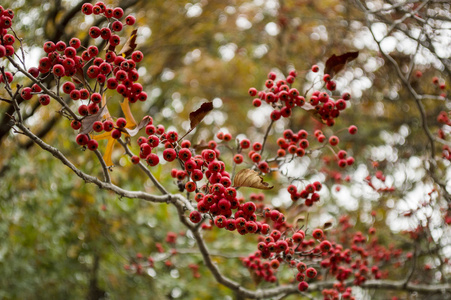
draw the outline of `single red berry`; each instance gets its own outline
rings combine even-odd
[[[93,5],[90,3],[87,3],[83,4],[83,5],[81,10],[83,14],[87,15],[91,15],[93,12]]]
[[[323,237],[323,231],[320,229],[315,229],[312,233],[312,235],[314,238],[319,240],[320,239]]]
[[[80,129],[82,124],[81,123],[81,122],[77,120],[73,120],[72,119],[71,124],[72,129],[76,130]]]
[[[336,146],[339,142],[339,138],[336,136],[331,136],[329,139],[329,144],[333,146]]]
[[[306,273],[307,277],[311,278],[315,278],[317,275],[317,270],[311,267],[312,268],[308,268],[306,271]]]
[[[98,148],[98,142],[95,140],[92,139],[88,141],[86,145],[89,150],[94,151]]]
[[[124,13],[122,8],[118,7],[113,9],[113,14],[114,18],[118,19],[122,18]]]
[[[46,95],[42,95],[39,97],[39,101],[41,105],[45,106],[49,104],[50,102],[50,96]]]
[[[103,125],[105,131],[109,132],[113,130],[114,128],[114,123],[112,121],[108,120],[104,122]]]
[[[116,121],[116,126],[120,128],[124,128],[125,127],[127,123],[125,119],[126,118],[121,118],[123,117],[119,118]]]
[[[100,110],[99,106],[95,103],[92,103],[88,105],[88,113],[92,115],[96,114]]]
[[[299,262],[296,266],[297,270],[302,273],[305,272],[305,271],[307,268],[306,264],[302,262]]]
[[[133,155],[131,158],[131,162],[134,164],[138,164],[140,160],[140,159],[137,155]]]
[[[317,65],[313,65],[311,69],[313,73],[314,71],[315,73],[319,71],[319,67]]]
[[[101,29],[95,26],[92,26],[89,30],[88,34],[94,39],[98,38],[101,34]]]
[[[77,49],[81,46],[81,41],[77,38],[73,37],[75,38],[73,38],[69,41],[69,45],[74,48]]]
[[[234,158],[233,159],[236,164],[241,164],[243,161],[243,156],[240,154],[235,154]]]
[[[78,134],[76,138],[76,140],[77,144],[83,146],[87,144],[89,140],[89,137],[85,134]]]
[[[135,63],[136,61],[136,63],[141,61],[142,60],[144,56],[142,52],[140,51],[134,51],[132,54],[131,58]]]
[[[190,217],[191,222],[195,223],[199,223],[201,221],[202,217],[201,213],[198,211],[192,211],[190,214],[189,219]]]
[[[336,89],[336,82],[331,80],[327,82],[326,87],[328,90],[333,91]]]
[[[119,129],[115,129],[111,131],[111,137],[114,139],[119,139],[121,137],[122,133]]]
[[[102,122],[100,121],[95,121],[92,126],[92,127],[95,132],[99,132],[103,131],[104,127]]]
[[[259,98],[255,98],[252,103],[254,107],[260,107],[262,103],[262,102]]]
[[[329,252],[332,247],[331,243],[329,241],[325,240],[320,243],[320,248],[322,252]]]
[[[185,184],[185,190],[186,188],[187,192],[194,192],[196,190],[196,186],[195,182],[189,181]]]
[[[225,133],[223,139],[223,140],[227,142],[231,140],[232,139],[232,135],[229,133]]]
[[[136,21],[136,18],[133,16],[130,15],[125,18],[125,23],[130,26],[134,25]]]
[[[278,269],[280,264],[280,263],[277,259],[273,259],[270,263],[271,268],[276,269]]]

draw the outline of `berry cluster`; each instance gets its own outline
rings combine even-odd
[[[93,14],[107,17],[108,25],[99,30],[100,34],[97,36],[92,33],[97,31],[96,27],[91,27],[89,35],[93,38],[99,37],[108,41],[109,46],[103,55],[96,45],[92,45],[87,48],[82,47],[80,39],[72,37],[67,45],[64,41],[55,42],[50,41],[44,42],[43,49],[47,55],[39,60],[38,68],[33,67],[27,71],[36,78],[40,75],[45,76],[51,73],[61,86],[62,92],[70,96],[72,100],[79,102],[78,110],[79,118],[72,120],[71,126],[75,131],[81,128],[86,117],[98,114],[105,104],[103,100],[106,90],[114,90],[127,99],[131,103],[138,101],[144,101],[148,98],[141,84],[137,82],[139,75],[135,65],[143,59],[142,51],[133,51],[128,57],[124,54],[116,54],[114,47],[118,45],[120,41],[119,36],[113,33],[122,31],[124,25],[133,25],[135,21],[134,16],[126,16],[124,24],[120,20],[124,14],[122,8],[108,8],[102,2],[98,2],[94,5],[86,2],[82,7],[82,12],[87,15]],[[127,122],[124,118],[119,118],[114,122],[111,117],[102,119],[100,115],[97,121],[87,124],[92,127],[89,132],[111,132],[111,136],[116,139],[120,138]],[[23,99],[28,100],[35,94],[40,94],[39,101],[42,105],[47,105],[51,102],[49,95],[41,93],[41,88],[35,83],[32,87],[22,88],[21,95]],[[84,132],[76,136],[76,143],[91,150],[96,150],[99,143]],[[87,80],[95,79],[95,85],[93,88]],[[62,82],[64,77],[70,77],[71,81]],[[87,67],[86,77],[84,72]]]
[[[15,52],[13,45],[15,41],[14,35],[8,33],[8,29],[12,26],[14,17],[14,12],[10,9],[5,9],[0,5],[0,58],[7,57],[5,56],[11,57]],[[5,72],[6,79],[10,84],[13,79],[13,74],[10,72]],[[0,83],[4,83],[4,75],[0,72]]]

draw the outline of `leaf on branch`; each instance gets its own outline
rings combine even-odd
[[[190,120],[190,130],[193,130],[203,119],[213,108],[213,103],[211,102],[206,102],[202,104],[200,108],[193,112],[191,112],[189,116]]]
[[[85,79],[84,74],[83,68],[79,67],[78,66],[75,73],[72,77],[72,81],[78,84],[82,84],[85,85],[86,83]]]
[[[196,152],[201,152],[202,150],[209,149],[209,145],[208,144],[205,140],[201,140],[198,144],[194,145],[193,148]]]
[[[106,106],[103,106],[96,114],[85,117],[81,122],[81,127],[79,133],[82,134],[87,134],[93,131],[93,125],[96,121],[100,121],[103,117],[104,115],[109,114],[108,110]]]
[[[145,116],[139,124],[133,129],[131,129],[125,128],[126,133],[131,136],[135,136],[142,128],[148,124],[150,120],[150,116]]]
[[[123,57],[127,57],[133,53],[137,46],[136,42],[137,34],[137,29],[134,29],[131,34],[129,38],[124,45],[118,54],[118,55],[122,55]]]
[[[325,74],[329,74],[332,77],[339,72],[345,67],[347,63],[357,58],[359,53],[358,51],[354,52],[348,52],[337,57],[334,53],[326,62],[326,66],[324,72]]]
[[[125,117],[127,123],[125,128],[118,129],[125,134],[125,138],[136,135],[138,131],[148,124],[151,117],[147,116],[138,124],[137,124],[131,112],[128,99],[126,97],[120,105]],[[114,145],[116,141],[111,135],[111,132],[105,132],[95,136],[90,137],[96,140],[100,140],[107,139],[108,141],[105,152],[103,157],[107,166],[113,166],[112,158],[112,154],[114,149]],[[111,118],[111,117],[107,109],[102,115],[107,118]],[[106,100],[104,97],[102,100],[103,107],[106,107]]]
[[[328,220],[330,221],[325,222],[323,226],[323,229],[327,229],[331,227],[332,227],[333,223],[333,220]]]
[[[256,171],[249,169],[243,169],[236,174],[234,180],[234,187],[248,187],[266,190],[274,188],[272,187],[274,186],[269,186],[269,185],[266,181],[265,183],[263,177],[259,175]]]

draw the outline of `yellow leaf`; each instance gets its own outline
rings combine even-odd
[[[111,133],[109,138],[108,141],[105,153],[103,157],[107,166],[111,166],[113,165],[112,158],[112,153],[114,148],[114,144],[116,141],[115,139],[111,137]]]
[[[98,135],[92,135],[91,138],[95,140],[100,140],[107,139],[108,141],[105,152],[103,158],[107,166],[113,166],[112,158],[112,154],[114,149],[114,145],[116,141],[111,135],[111,132],[105,132]],[[123,102],[120,105],[125,117],[127,123],[125,127],[127,129],[133,129],[138,126],[131,112],[128,99],[129,98],[125,98]],[[107,109],[103,117],[105,119],[111,119],[111,117]],[[125,137],[130,136],[127,130],[121,130]],[[107,98],[103,97],[102,102],[102,107],[106,107],[106,99]],[[144,126],[140,126],[139,130]]]
[[[111,138],[111,132],[104,132],[104,133],[97,135],[95,135],[91,136],[91,138],[98,141],[101,140]]]
[[[126,128],[134,128],[137,124],[131,112],[129,104],[128,98],[125,98],[124,100],[120,105],[125,117],[126,121],[127,121]]]

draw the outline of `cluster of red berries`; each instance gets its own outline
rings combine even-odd
[[[303,107],[306,101],[304,97],[300,95],[299,91],[295,88],[289,87],[294,83],[296,76],[296,71],[292,70],[286,80],[280,80],[276,81],[276,75],[273,71],[268,74],[268,79],[265,83],[266,91],[259,91],[255,88],[249,88],[249,95],[255,97],[252,104],[256,107],[260,107],[264,100],[274,108],[270,116],[274,122],[282,117],[286,118],[291,116],[293,107]],[[328,92],[314,91],[309,101],[315,112],[319,114],[320,118],[329,126],[336,124],[334,119],[338,117],[341,111],[347,107],[346,100],[350,100],[351,96],[349,93],[344,93],[340,99],[336,101],[329,97]],[[330,75],[326,74],[322,77],[326,84],[326,88],[331,91],[335,91],[336,85],[331,79]]]
[[[321,190],[322,186],[321,182],[316,181],[315,183],[309,184],[306,185],[303,190],[299,191],[298,190],[296,186],[292,184],[287,187],[287,191],[290,193],[291,199],[292,201],[296,201],[299,199],[305,199],[305,205],[308,206],[312,206],[314,202],[318,202],[320,200],[320,196],[317,192]]]
[[[143,89],[142,85],[136,82],[140,78],[135,65],[143,59],[143,54],[139,51],[134,51],[129,58],[118,55],[113,51],[107,50],[104,57],[100,57],[98,48],[92,45],[83,51],[79,57],[78,52],[83,48],[78,38],[72,38],[67,46],[63,40],[56,43],[50,41],[44,42],[43,49],[48,55],[40,59],[38,68],[30,68],[29,73],[36,78],[40,74],[52,73],[56,78],[71,77],[74,82],[68,80],[62,84],[62,91],[76,101],[81,100],[77,111],[81,117],[72,121],[71,126],[75,131],[81,128],[84,117],[97,114],[101,108],[102,96],[106,89],[115,90],[123,96],[128,98],[128,102],[144,101],[148,98]],[[87,3],[82,6],[82,12],[87,15],[94,13],[96,15],[104,15],[109,21],[109,27],[102,28],[102,38],[108,41],[110,45],[117,45],[120,39],[117,35],[110,33],[122,31],[123,25],[133,25],[135,21],[134,17],[128,16],[123,24],[118,20],[123,17],[124,11],[120,8],[107,8],[102,2],[98,2],[94,5]],[[103,131],[110,132],[113,138],[118,139],[125,130],[126,122],[125,118],[119,118],[114,122],[110,119],[93,122],[91,131],[99,133]],[[88,134],[79,134],[76,138],[77,143],[91,150],[97,150],[98,142],[90,138]],[[23,88],[22,97],[27,100],[34,94],[41,92],[39,86],[34,85],[30,88]],[[83,68],[90,65],[87,69],[86,73],[89,78],[96,80],[98,90],[97,92],[89,87],[83,78]],[[45,105],[50,104],[50,97],[44,94],[39,97],[40,104]],[[95,30],[93,26],[90,31],[91,37],[95,38],[91,33]],[[85,105],[82,100],[88,100]]]
[[[328,74],[324,74],[323,79],[326,85],[326,88],[330,91],[334,91],[336,88],[336,82],[332,80],[331,81],[331,76]],[[316,73],[319,71],[319,67],[317,65],[313,65],[311,69],[312,71],[312,72]]]
[[[276,75],[273,71],[268,74],[268,79],[265,83],[266,91],[259,91],[255,88],[250,88],[248,92],[251,97],[257,97],[253,99],[253,105],[259,108],[264,100],[275,109],[271,113],[270,118],[274,121],[278,120],[282,117],[287,118],[292,115],[292,109],[296,106],[302,106],[305,104],[305,100],[296,88],[290,88],[290,85],[295,81],[296,75],[296,71],[292,70],[286,80],[280,80],[276,81]]]
[[[0,5],[0,58],[13,55],[15,51],[13,45],[15,41],[15,37],[11,34],[8,33],[8,29],[12,26],[12,21],[14,17],[14,12],[10,9],[5,9]],[[10,84],[13,79],[13,74],[10,72],[5,72],[6,79]],[[0,74],[0,83],[4,82],[3,74]]]

